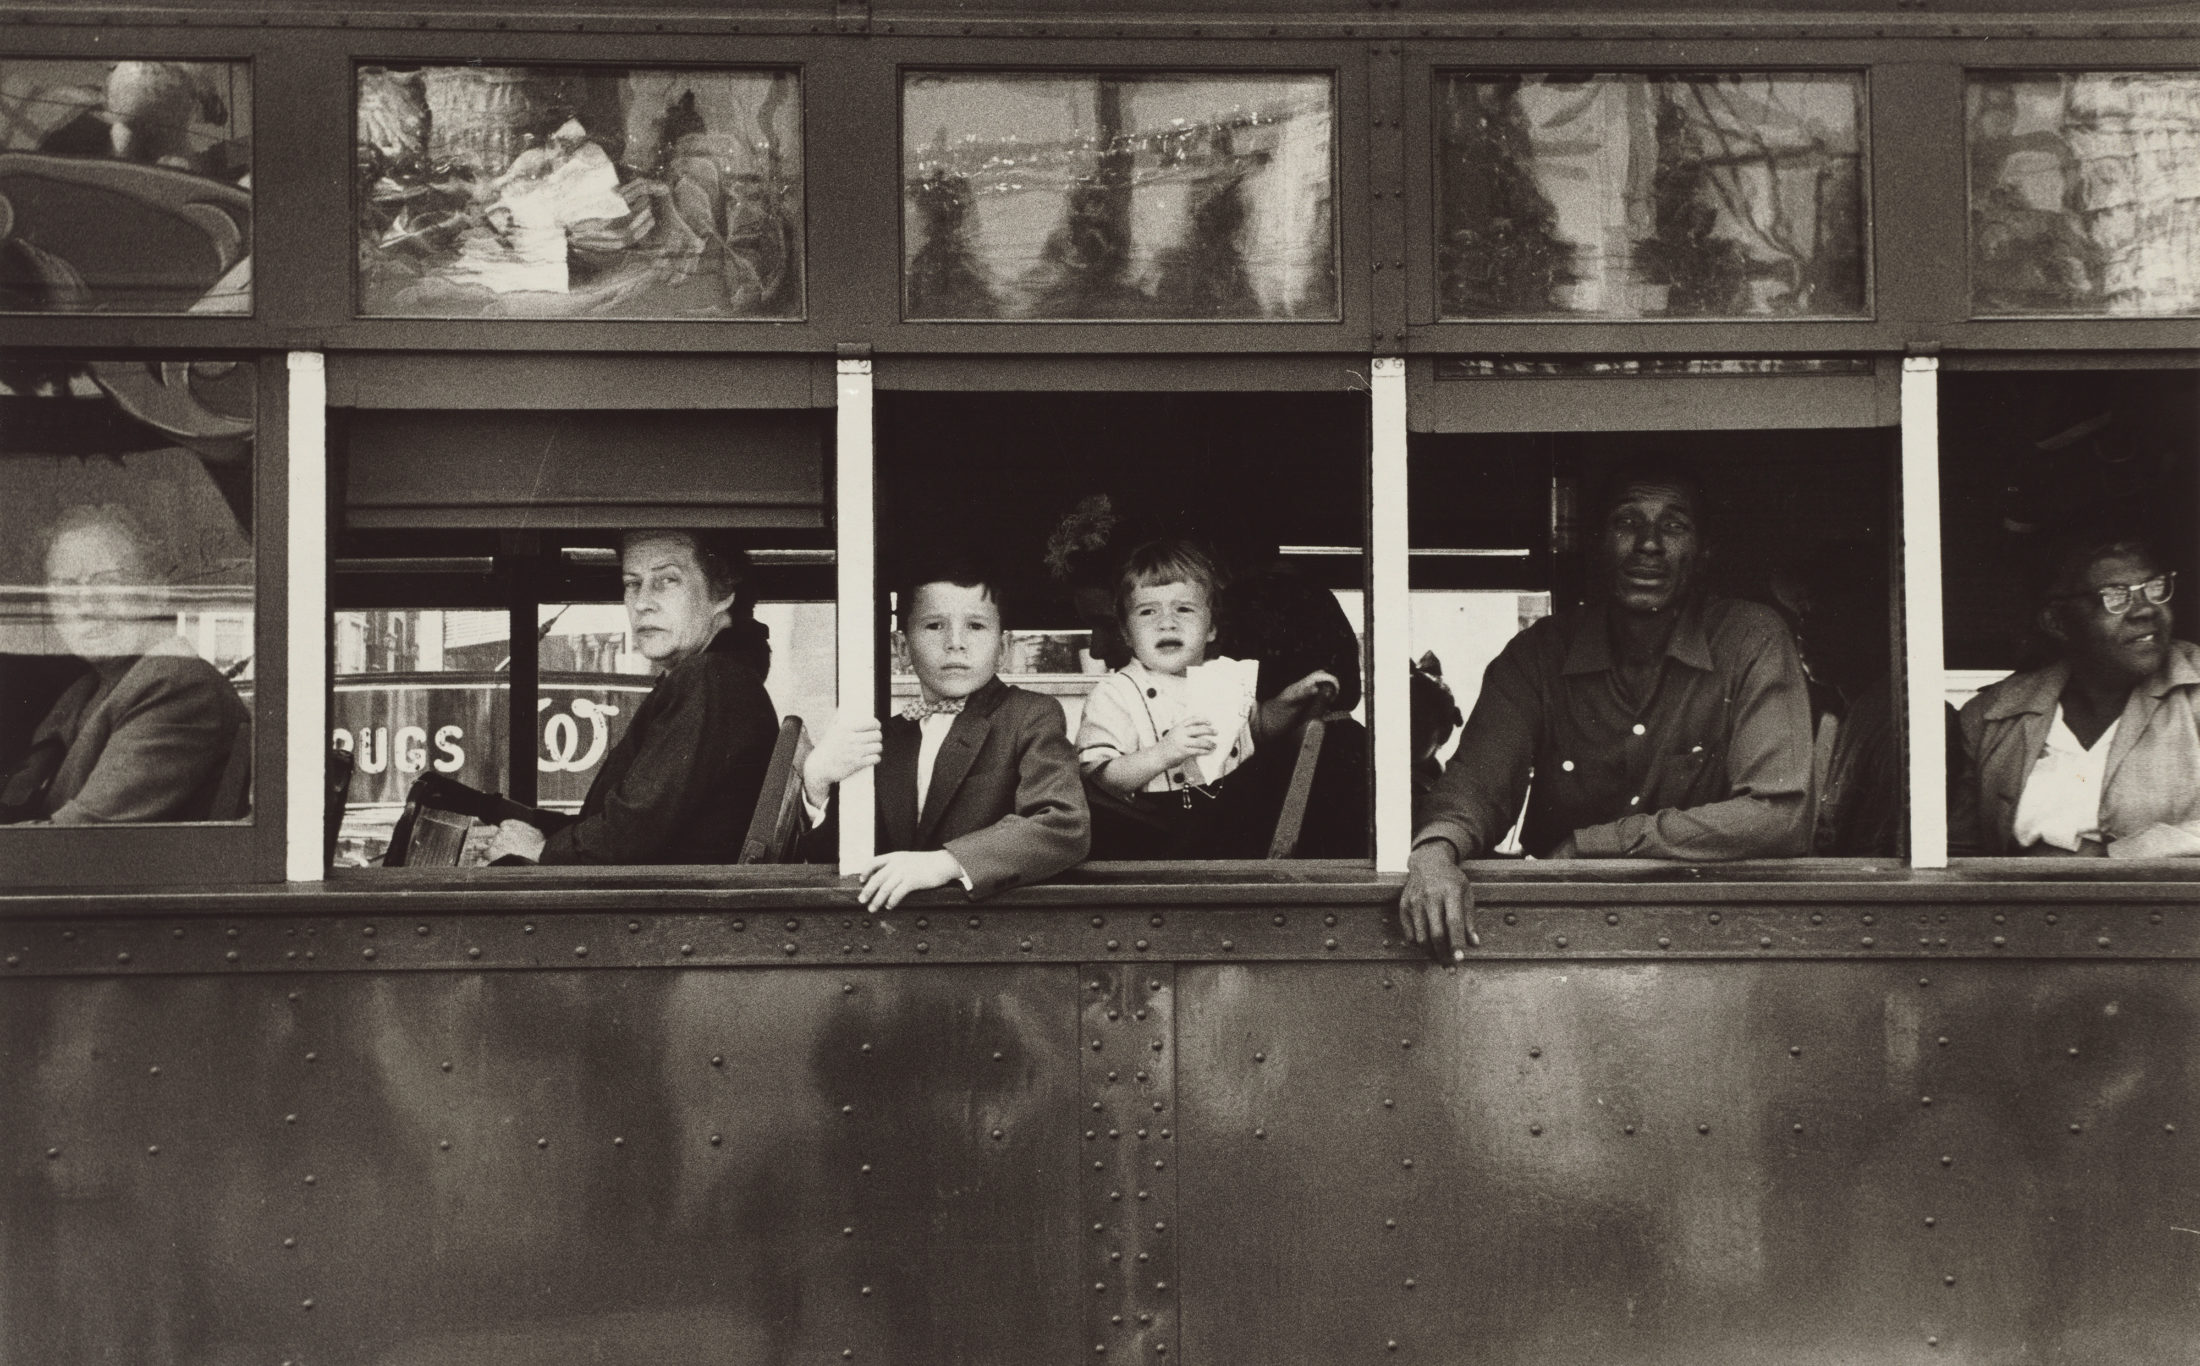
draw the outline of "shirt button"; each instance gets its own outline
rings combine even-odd
[[[1574,762],[1570,760],[1563,760],[1561,766],[1563,771],[1572,772],[1575,767]]]
[[[1640,799],[1639,795],[1630,797],[1630,806],[1639,805],[1641,799]]]
[[[1146,696],[1150,699],[1157,698],[1158,694],[1155,688],[1149,687],[1146,691]]]
[[[1641,723],[1637,723],[1631,728],[1634,735],[1641,736],[1646,733],[1646,726]]]

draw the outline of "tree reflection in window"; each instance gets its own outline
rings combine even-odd
[[[1337,311],[1332,91],[1329,77],[1302,75],[1193,76],[916,73],[904,86],[904,315],[912,319],[1326,319]]]
[[[1863,312],[1865,300],[1859,119],[1863,82],[1855,73],[1543,74],[1472,72],[1444,76],[1438,106],[1438,268],[1441,311],[1451,317],[1605,316],[1610,317],[1848,316]]]

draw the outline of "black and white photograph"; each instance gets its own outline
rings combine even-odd
[[[2200,2],[2178,0],[629,0],[0,0],[0,1366],[2164,1366],[2200,1354],[2200,769],[2200,578]]]

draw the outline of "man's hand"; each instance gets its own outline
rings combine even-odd
[[[1209,721],[1198,718],[1192,718],[1184,721],[1158,741],[1156,747],[1166,760],[1166,767],[1173,767],[1197,756],[1213,752],[1217,744],[1215,728]]]
[[[1414,849],[1409,858],[1408,872],[1398,907],[1402,930],[1416,943],[1428,945],[1436,957],[1464,960],[1466,946],[1479,946],[1479,938],[1473,927],[1473,896],[1471,884],[1459,866],[1453,846],[1439,839]]]
[[[874,912],[894,909],[912,892],[944,886],[962,879],[964,871],[953,855],[945,850],[923,851],[900,851],[874,856],[861,871],[864,881],[859,897],[868,910]]]
[[[538,862],[547,839],[541,830],[521,820],[507,819],[498,824],[498,832],[488,847],[486,856],[492,861],[499,857],[514,856]]]
[[[860,770],[877,765],[882,753],[882,725],[876,718],[859,712],[843,710],[835,717],[815,743],[803,766],[802,777],[806,796],[812,806],[821,808],[827,805],[831,788]]]

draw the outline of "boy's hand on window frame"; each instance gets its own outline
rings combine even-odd
[[[812,806],[823,808],[827,803],[832,788],[860,770],[878,765],[883,751],[882,724],[877,718],[859,712],[841,711],[817,739],[803,766],[802,778],[806,796]]]
[[[946,850],[900,851],[877,855],[866,863],[859,874],[865,879],[858,897],[870,912],[895,909],[910,893],[944,886],[962,880],[966,874],[957,859]]]

